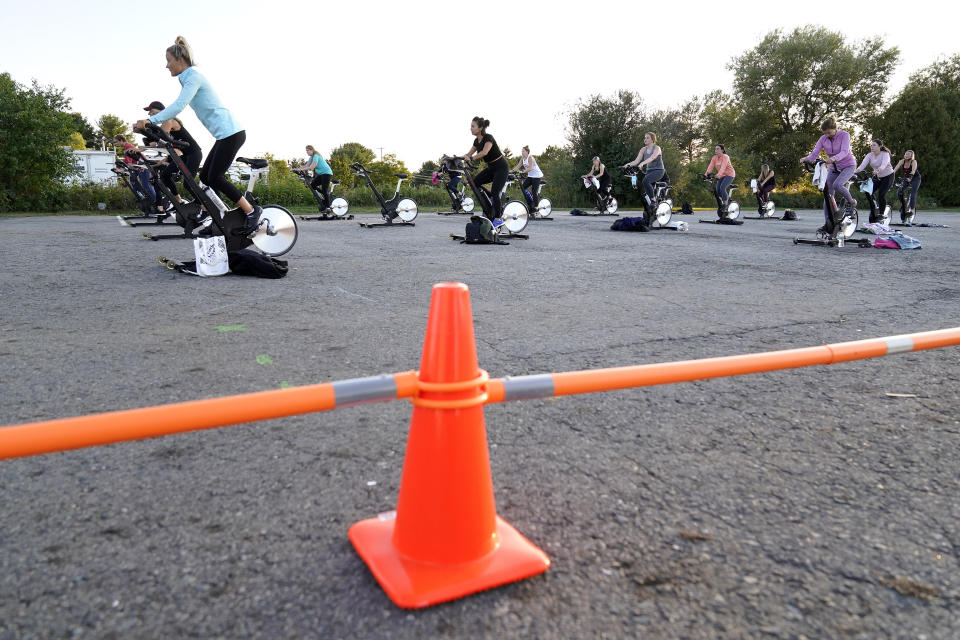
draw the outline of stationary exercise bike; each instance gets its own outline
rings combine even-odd
[[[616,216],[619,208],[619,204],[616,198],[612,194],[612,179],[609,187],[601,191],[599,179],[595,176],[589,176],[585,175],[581,177],[585,188],[594,196],[596,213],[580,212],[579,215],[601,215]]]
[[[900,221],[902,225],[913,225],[916,221],[917,216],[916,209],[912,212],[908,211],[908,205],[912,183],[902,177],[897,180],[895,185],[899,202]]]
[[[117,218],[121,225],[133,227],[149,224],[154,225],[162,224],[172,216],[171,212],[172,206],[169,200],[165,201],[161,197],[161,204],[165,206],[163,211],[157,211],[155,202],[146,195],[141,189],[137,178],[131,171],[148,169],[146,165],[138,163],[132,164],[117,160],[111,171],[117,176],[117,180],[128,188],[133,194],[136,200],[136,205],[142,214],[132,215],[118,215]],[[137,153],[130,154],[124,153],[135,160],[139,159]],[[151,180],[156,188],[154,175]],[[147,219],[153,222],[146,223]]]
[[[185,229],[182,234],[165,236],[143,235],[150,240],[189,238],[220,235],[224,236],[228,251],[236,251],[253,245],[263,253],[270,256],[280,256],[290,251],[295,244],[298,236],[296,221],[291,213],[279,205],[263,205],[255,232],[247,233],[246,214],[239,208],[229,209],[209,186],[201,187],[175,150],[188,148],[190,143],[175,140],[160,127],[148,122],[145,129],[139,132],[158,146],[144,150],[140,155],[155,168],[163,162],[171,162],[180,170],[184,187],[194,197],[191,203],[175,204],[177,221]],[[237,158],[239,162],[246,162],[253,169],[266,167],[266,160]],[[256,181],[251,177],[246,196],[251,204],[260,204],[251,192]],[[158,185],[168,197],[173,197],[161,180]]]
[[[408,178],[407,174],[395,174],[398,180],[394,195],[387,201],[373,183],[369,172],[360,162],[349,165],[356,175],[363,177],[374,194],[381,207],[381,216],[385,222],[379,223],[369,223],[359,222],[360,226],[365,228],[415,226],[413,222],[418,213],[417,203],[411,198],[402,197],[400,193],[400,187],[403,181]],[[397,218],[400,222],[394,222]]]
[[[871,213],[870,218],[871,222],[879,223],[885,226],[889,226],[891,218],[891,207],[888,202],[883,211],[879,213],[877,203],[874,196],[875,182],[874,178],[868,173],[862,173],[860,174],[855,174],[855,181],[857,182],[860,192],[863,193],[869,204]]]
[[[710,185],[711,192],[714,196],[717,204],[717,221],[701,220],[700,222],[727,224],[738,221],[741,215],[740,204],[732,199],[733,191],[738,189],[738,185],[732,182],[727,188],[727,196],[728,204],[724,205],[723,200],[716,191],[716,187],[718,180],[714,174],[700,174],[701,181],[702,180]]]
[[[480,203],[484,216],[489,220],[500,219],[503,223],[492,228],[497,242],[503,234],[510,238],[529,239],[529,236],[521,233],[525,228],[528,222],[528,210],[525,204],[517,200],[503,201],[503,190],[501,194],[501,212],[495,212],[491,192],[483,186],[476,184],[472,171],[476,167],[462,158],[444,156],[441,160],[441,164],[450,159],[457,170],[461,171],[464,179],[469,186],[475,197],[475,201]],[[458,240],[464,240],[463,236],[451,234],[451,238]]]
[[[465,184],[463,180],[463,171],[456,168],[455,158],[443,154],[440,160],[438,171],[433,174],[432,178],[435,185],[441,182],[451,201],[451,211],[438,211],[439,215],[468,214],[474,210],[475,204],[473,198],[465,194]]]
[[[536,188],[535,193],[528,189],[522,187],[524,173],[517,174],[512,172],[508,176],[508,180],[501,194],[501,201],[503,201],[507,187],[515,182],[523,195],[525,203],[529,211],[531,220],[539,220],[546,219],[553,220],[549,217],[552,212],[552,204],[550,199],[540,197],[541,188],[548,183],[541,179]]]
[[[760,196],[759,181],[755,178],[751,180],[750,185],[753,191],[758,197],[758,206],[757,210],[759,215],[759,219],[773,219],[776,212],[775,204],[769,193]]]
[[[319,215],[298,216],[301,221],[347,220],[355,218],[352,214],[348,216],[349,204],[345,198],[333,195],[333,190],[341,181],[331,179],[327,195],[328,206],[324,208],[324,199],[319,190],[312,187],[311,183],[313,179],[312,173],[307,171],[292,170],[298,176],[314,197],[319,211]]]
[[[853,204],[843,197],[840,204],[836,204],[827,191],[827,171],[833,170],[820,159],[814,163],[804,162],[804,167],[807,172],[815,174],[818,166],[820,168],[819,186],[829,213],[827,224],[817,230],[817,239],[803,239],[798,237],[794,239],[794,244],[809,244],[821,246],[844,247],[847,239],[851,237],[858,227],[858,212]],[[869,239],[861,239],[853,244],[862,247],[872,246]]]
[[[671,195],[672,188],[668,174],[665,171],[660,180],[653,183],[654,195],[652,201],[644,190],[642,194],[644,209],[644,224],[651,229],[678,229],[677,225],[682,223],[676,223],[672,227],[670,223],[673,212],[673,203]],[[633,189],[642,189],[642,180],[638,180],[639,168],[634,166],[622,168],[623,175],[630,177]],[[658,226],[652,226],[655,221]]]

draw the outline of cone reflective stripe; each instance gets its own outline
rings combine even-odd
[[[424,607],[541,573],[550,566],[546,555],[496,515],[483,413],[485,373],[478,369],[468,289],[461,283],[442,283],[434,286],[419,376],[421,392],[415,399],[396,512],[359,522],[350,527],[349,539],[393,602],[408,609]]]

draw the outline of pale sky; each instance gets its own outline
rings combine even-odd
[[[596,93],[610,95],[620,89],[638,91],[650,108],[668,108],[715,89],[731,90],[732,75],[725,65],[770,32],[816,22],[856,40],[879,34],[901,49],[901,65],[891,77],[892,92],[902,87],[910,73],[958,50],[955,21],[943,15],[944,2],[875,1],[870,3],[674,2],[659,0],[636,2],[406,1],[357,0],[309,2],[265,1],[164,2],[50,1],[4,3],[0,33],[0,69],[25,85],[33,79],[65,89],[73,104],[93,125],[101,114],[112,113],[131,123],[144,115],[142,108],[155,99],[170,105],[181,87],[165,68],[164,50],[180,34],[191,44],[197,66],[248,133],[240,155],[255,156],[268,151],[281,158],[302,157],[305,144],[312,144],[325,156],[337,145],[351,141],[398,156],[412,170],[444,153],[465,153],[472,142],[468,125],[475,114],[488,118],[497,141],[516,152],[527,143],[535,154],[548,145],[565,145],[566,114],[577,101]],[[180,117],[207,152],[214,142],[188,107]]]

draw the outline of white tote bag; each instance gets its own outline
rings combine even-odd
[[[224,236],[194,238],[194,245],[197,274],[204,277],[225,275],[229,272],[229,267],[226,242]]]

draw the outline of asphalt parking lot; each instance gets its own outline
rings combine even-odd
[[[498,513],[550,556],[553,567],[540,576],[417,612],[391,604],[346,538],[349,525],[395,507],[411,405],[400,401],[0,462],[0,638],[626,638],[957,638],[960,632],[960,348],[949,348],[844,364],[598,394],[490,405],[485,416]],[[924,212],[922,220],[951,226],[904,230],[923,243],[922,251],[797,246],[791,240],[820,226],[820,213],[801,210],[799,221],[750,220],[739,228],[697,223],[710,213],[682,216],[687,232],[613,233],[610,218],[557,216],[528,225],[529,238],[503,246],[465,246],[448,239],[466,220],[423,212],[412,228],[360,229],[355,221],[302,222],[285,280],[189,277],[158,266],[157,256],[192,259],[188,241],[151,242],[106,216],[0,218],[0,425],[417,369],[432,284],[462,281],[470,286],[480,365],[497,377],[768,351],[952,327],[960,324],[960,215]]]

